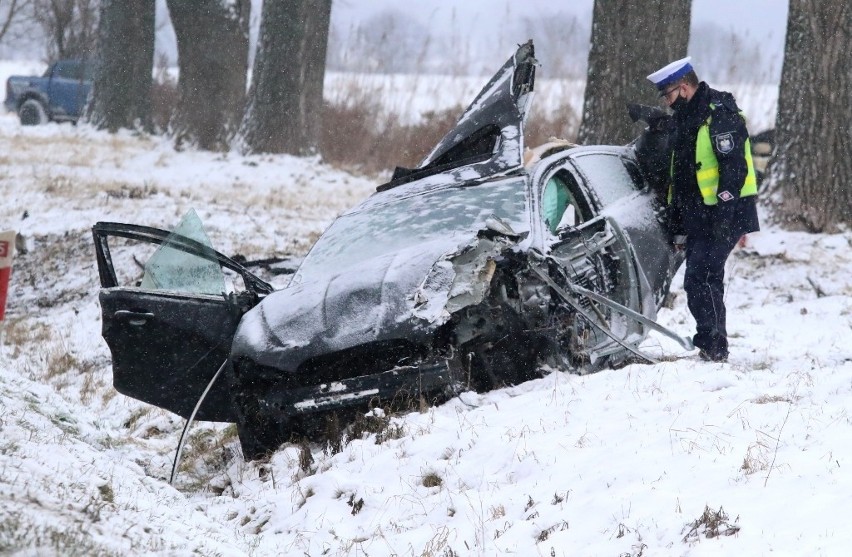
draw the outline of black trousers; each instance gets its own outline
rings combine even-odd
[[[726,261],[739,238],[724,240],[688,236],[686,247],[686,265],[684,285],[687,296],[687,305],[696,321],[696,334],[693,338],[693,344],[715,357],[728,355],[728,346],[726,324],[726,309],[724,303],[724,274]]]

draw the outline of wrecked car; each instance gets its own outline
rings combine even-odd
[[[415,169],[399,169],[374,194],[335,220],[309,251],[285,288],[275,290],[241,264],[211,249],[196,223],[186,223],[173,233],[129,224],[99,223],[93,227],[100,276],[103,335],[112,352],[115,389],[190,419],[236,422],[244,456],[251,460],[277,448],[293,434],[309,432],[322,415],[381,405],[400,398],[417,401],[450,396],[471,388],[482,391],[536,377],[544,365],[584,373],[643,357],[637,347],[653,328],[689,347],[689,343],[653,322],[683,257],[673,250],[661,218],[660,190],[652,161],[660,156],[658,114],[632,115],[651,123],[642,141],[626,146],[578,146],[560,140],[532,149],[524,149],[523,123],[533,95],[536,64],[531,41],[523,45],[492,78],[451,130]],[[114,257],[131,257],[124,249],[111,250],[111,242],[130,239],[152,245],[143,280],[122,285]]]

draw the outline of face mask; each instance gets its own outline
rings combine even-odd
[[[674,102],[669,107],[676,112],[682,110],[686,105],[688,101],[685,97],[678,95]]]

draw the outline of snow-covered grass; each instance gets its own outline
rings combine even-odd
[[[216,248],[252,258],[302,253],[338,213],[369,194],[375,184],[303,158],[176,152],[162,139],[122,133],[112,136],[84,126],[54,125],[23,130],[11,114],[0,116],[0,228],[14,228],[25,236],[27,253],[17,253],[0,347],[0,555],[405,555],[441,557],[476,555],[844,555],[852,543],[847,517],[852,508],[852,443],[852,282],[852,235],[805,235],[770,228],[752,236],[729,260],[727,297],[732,347],[729,364],[702,363],[662,336],[653,335],[642,347],[668,361],[581,376],[551,370],[541,379],[485,394],[469,393],[420,413],[374,420],[380,431],[354,439],[337,452],[328,447],[285,447],[266,463],[244,463],[233,426],[199,423],[193,427],[175,487],[167,483],[182,423],[178,417],[115,393],[111,385],[110,354],[100,335],[97,273],[89,227],[99,219],[170,228],[192,207],[201,217]],[[693,329],[678,275],[673,308],[663,311],[659,321],[685,335]]]
[[[386,112],[416,122],[427,112],[452,108],[458,106],[466,107],[486,82],[482,77],[468,77],[433,75],[416,75],[350,74],[333,72],[326,75],[325,96],[332,103],[345,104],[347,98],[369,94],[378,100]],[[732,92],[748,118],[750,131],[756,133],[774,127],[778,92],[778,84],[731,84],[709,83],[714,88]],[[536,80],[535,110],[540,110],[549,116],[555,111],[569,107],[577,115],[582,114],[585,81],[579,80],[542,78]]]
[[[345,106],[348,100],[368,96],[376,100],[388,116],[403,119],[404,123],[418,123],[425,113],[467,106],[488,79],[481,76],[469,76],[401,74],[359,74],[335,72],[327,72],[324,93],[326,100],[336,105]],[[749,120],[750,130],[755,133],[774,127],[778,90],[777,84],[726,84],[710,83],[715,88],[732,92]],[[536,82],[535,108],[550,116],[555,111],[569,107],[576,114],[582,114],[583,99],[585,82],[580,80],[560,79],[548,79],[545,73]],[[47,68],[46,64],[35,61],[0,61],[0,84],[4,84],[11,74],[40,75]],[[176,80],[176,68],[168,73]]]

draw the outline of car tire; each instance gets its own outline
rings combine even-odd
[[[309,425],[317,421],[298,416],[294,417],[279,415],[272,415],[262,412],[259,407],[258,401],[265,391],[258,389],[249,389],[244,391],[241,387],[232,388],[233,396],[232,400],[237,414],[236,421],[237,431],[243,455],[246,461],[252,461],[266,458],[278,450],[286,442],[298,441],[317,433],[310,430]]]
[[[256,416],[243,416],[237,423],[237,430],[242,452],[245,460],[250,461],[261,459],[275,452],[286,439],[286,436],[281,434],[281,425],[270,420]]]
[[[22,103],[18,110],[18,115],[22,126],[30,126],[46,124],[49,121],[46,109],[42,103],[35,99],[29,99]]]

